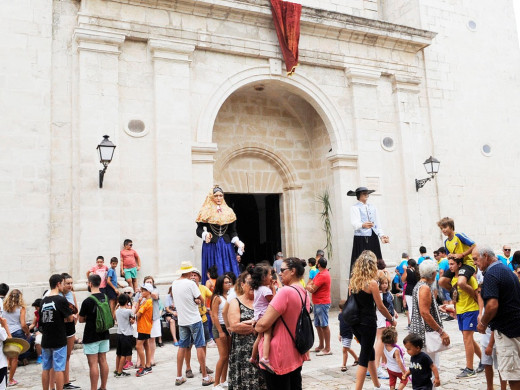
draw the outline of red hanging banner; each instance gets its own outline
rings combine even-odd
[[[298,63],[298,47],[300,35],[300,21],[302,6],[299,4],[278,0],[270,0],[273,18],[280,46],[286,65],[286,69],[289,76],[293,74]]]

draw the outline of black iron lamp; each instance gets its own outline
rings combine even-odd
[[[114,151],[116,147],[109,139],[109,135],[103,135],[103,139],[97,147],[100,159],[100,163],[105,167],[101,170],[99,170],[99,188],[103,188],[103,181],[104,175],[110,162],[111,162],[113,157]]]
[[[416,187],[416,188],[417,193],[419,189],[423,187],[426,183],[435,177],[439,170],[440,162],[435,158],[431,156],[423,163],[427,173],[431,176],[430,177],[423,179],[415,179]]]

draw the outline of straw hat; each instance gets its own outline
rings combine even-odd
[[[184,274],[193,272],[195,269],[189,261],[183,261],[182,263],[181,261],[181,266],[179,270],[176,273],[176,275],[182,275]]]
[[[29,350],[30,345],[25,339],[19,338],[9,338],[4,341],[3,347],[3,351],[7,358],[13,358],[17,357],[21,354]]]

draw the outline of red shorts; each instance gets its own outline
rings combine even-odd
[[[401,384],[402,382],[405,386],[408,382],[408,377],[407,379],[403,381],[402,379],[402,375],[404,375],[400,372],[395,372],[391,370],[387,369],[387,370],[389,377],[389,386],[395,388],[396,386],[397,379],[399,378]]]

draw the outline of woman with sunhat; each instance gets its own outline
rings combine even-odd
[[[224,199],[224,192],[220,187],[215,186],[206,199],[196,219],[197,227],[196,234],[203,239],[202,250],[202,283],[205,283],[207,279],[207,270],[211,267],[215,265],[218,271],[218,276],[230,271],[233,271],[237,275],[241,274],[234,249],[234,245],[238,247],[238,253],[241,255],[244,251],[244,243],[239,240],[236,230],[236,216],[234,212],[226,203]]]
[[[375,254],[377,259],[382,258],[381,250],[379,240],[380,238],[383,243],[389,243],[389,238],[383,232],[379,220],[377,210],[375,206],[367,202],[369,195],[376,191],[363,187],[359,187],[354,191],[348,191],[347,196],[356,196],[358,202],[351,207],[351,220],[354,230],[354,237],[352,251],[350,271],[352,270],[357,259],[364,250],[370,250]]]

